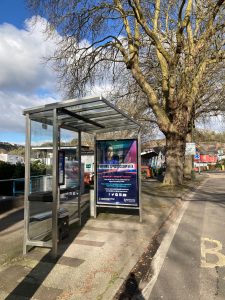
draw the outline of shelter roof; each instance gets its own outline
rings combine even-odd
[[[29,114],[30,119],[45,124],[53,125],[53,110],[56,109],[58,114],[58,122],[60,127],[66,129],[74,131],[81,131],[91,133],[98,133],[125,130],[139,129],[141,125],[121,110],[102,97],[96,97],[77,99],[73,99],[44,105],[23,110],[24,115]]]

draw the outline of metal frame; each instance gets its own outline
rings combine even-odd
[[[53,109],[53,169],[52,192],[53,196],[52,211],[52,252],[54,257],[58,256],[57,255],[58,239],[58,215],[59,203],[58,172],[58,158],[59,140],[60,140],[59,136],[59,132],[57,116],[57,108]]]
[[[25,185],[24,208],[24,236],[23,253],[26,254],[29,247],[37,246],[42,247],[48,247],[52,249],[52,255],[56,258],[58,250],[58,211],[60,199],[60,193],[58,183],[58,151],[60,147],[60,140],[59,133],[61,128],[76,132],[78,133],[78,148],[79,182],[78,205],[78,218],[74,221],[78,221],[81,226],[81,193],[80,189],[81,183],[81,132],[87,132],[95,135],[95,142],[98,133],[109,132],[124,130],[138,130],[138,143],[139,165],[138,173],[139,183],[139,208],[140,221],[142,220],[141,211],[141,184],[140,173],[141,169],[140,160],[140,124],[138,123],[105,99],[101,97],[89,97],[91,98],[73,99],[28,109],[23,112],[26,117],[26,137],[25,160]],[[53,196],[52,211],[52,240],[47,242],[29,239],[29,229],[30,211],[28,197],[30,193],[30,172],[31,126],[31,120],[53,126],[53,171],[52,192]],[[96,151],[95,153],[95,176],[96,174]],[[94,217],[96,218],[97,212],[95,205]],[[95,180],[94,186],[95,190],[97,185]],[[96,205],[96,193],[94,193],[95,197],[95,203]],[[110,115],[113,118],[110,120]]]
[[[74,131],[82,131],[90,133],[107,132],[118,130],[123,130],[128,128],[133,129],[138,129],[141,125],[138,123],[119,109],[102,97],[89,97],[91,98],[80,99],[76,99],[68,100],[56,103],[49,104],[34,108],[24,110],[24,114],[29,114],[31,119],[39,122],[43,122],[47,124],[53,125],[53,121],[52,110],[57,108],[60,112],[60,115],[58,119],[60,128],[62,128]],[[113,119],[108,118],[106,117],[110,115],[114,115]],[[95,113],[97,114],[97,122],[96,118]],[[115,117],[118,116],[118,119]]]
[[[138,177],[139,193],[139,214],[140,222],[142,222],[142,207],[141,190],[141,133],[139,128],[138,135]]]
[[[29,118],[29,114],[26,114],[26,134],[25,153],[25,185],[24,204],[24,235],[23,250],[23,254],[27,254],[27,249],[29,238],[28,234],[29,230],[29,225],[30,213],[29,206],[28,197],[30,190],[30,151],[31,131],[31,123]]]
[[[137,210],[139,211],[139,221],[142,222],[142,210],[141,191],[141,148],[140,143],[141,139],[140,128],[138,131],[137,145],[138,167],[137,173],[138,181],[138,203],[139,203],[138,207],[132,206],[128,205],[130,204],[117,205],[97,204],[97,158],[96,143],[97,139],[95,135],[95,139],[94,144],[95,144],[94,155],[94,159],[95,165],[94,163],[95,168],[94,173],[95,173],[94,190],[94,218],[98,217],[97,216],[97,207],[114,208],[126,209]],[[125,139],[124,139],[122,140],[127,140]]]
[[[81,227],[81,188],[80,190],[81,184],[81,178],[82,180],[81,171],[81,131],[79,131],[78,134],[78,159],[79,175],[79,184],[78,201],[78,211],[79,223]]]
[[[97,205],[96,207],[97,197],[96,193],[97,189],[97,179],[96,181],[97,175],[97,158],[96,143],[97,137],[95,133],[94,140],[94,218],[98,217],[97,216]]]

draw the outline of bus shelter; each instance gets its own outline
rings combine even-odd
[[[58,242],[60,238],[59,226],[63,227],[67,223],[79,222],[81,225],[81,206],[82,180],[81,145],[81,133],[85,132],[93,135],[97,144],[99,134],[103,133],[127,130],[135,131],[137,138],[138,151],[137,160],[137,175],[139,199],[138,206],[129,208],[139,209],[140,221],[141,219],[141,194],[140,173],[141,169],[140,156],[140,124],[102,97],[90,97],[92,98],[73,99],[31,108],[25,109],[23,113],[26,119],[25,173],[24,219],[24,240],[23,253],[26,254],[29,248],[37,246],[51,248],[53,256],[57,256],[58,248]],[[51,152],[48,157],[45,156],[44,160],[47,164],[48,175],[43,176],[32,181],[32,164],[42,159],[40,152],[36,153],[35,159],[32,156],[33,151],[38,148],[32,130],[36,125],[36,136],[43,130],[48,131],[51,138],[50,146]],[[61,138],[62,130],[76,133],[77,137],[77,149],[73,159],[71,153],[69,159],[63,148]],[[65,169],[71,166],[77,177],[71,181],[65,175]],[[97,173],[97,167],[95,166],[95,179],[94,183],[95,193],[95,211],[97,206],[106,206],[100,203],[96,204]],[[43,234],[47,221],[51,223],[50,231],[48,235]],[[67,210],[64,208],[69,206],[73,208],[73,213],[67,218]],[[97,161],[97,149],[95,146],[95,165]],[[35,234],[36,228],[41,228],[41,232]],[[65,177],[68,179],[65,184]],[[109,167],[109,165],[102,164],[105,166]]]

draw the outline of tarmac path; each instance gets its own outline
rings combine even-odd
[[[12,210],[11,210],[4,213],[0,214],[0,246],[1,244],[0,251],[0,265],[9,260],[20,255],[22,255],[23,237],[23,218],[24,212],[23,208],[17,208]]]
[[[154,300],[164,299],[169,300],[195,300],[199,299],[204,300],[210,300],[214,299],[219,300],[225,299],[225,197],[225,175],[221,174],[211,174],[208,178],[192,197],[184,199],[186,208],[183,213],[177,229],[168,250],[161,244],[161,253],[165,252],[161,257],[161,262],[156,265],[153,278],[143,292],[145,299]],[[172,234],[169,231],[168,235]]]

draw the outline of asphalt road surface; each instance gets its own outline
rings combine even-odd
[[[225,175],[221,174],[210,174],[208,179],[202,184],[192,198],[188,197],[184,199],[185,205],[183,211],[183,215],[178,222],[171,244],[161,244],[161,249],[160,260],[157,261],[154,272],[154,279],[149,284],[146,290],[148,290],[146,299],[153,300],[157,300],[161,299],[172,300],[200,299],[205,300],[218,299],[225,300]],[[173,233],[169,232],[167,237]]]

